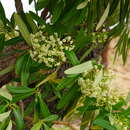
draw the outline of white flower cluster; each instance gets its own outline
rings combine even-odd
[[[103,70],[100,70],[94,69],[89,72],[85,72],[82,77],[79,78],[78,83],[80,85],[81,91],[84,96],[87,96],[92,98],[96,98],[96,105],[99,106],[107,106],[109,107],[116,104],[120,101],[120,96],[118,92],[113,89],[109,87],[109,83],[110,77],[109,77],[106,75],[104,75]]]
[[[66,61],[65,51],[64,53],[65,49],[66,50],[70,51],[74,49],[73,41],[71,37],[72,36],[68,36],[64,38],[63,39],[59,38],[57,33],[54,33],[54,35],[46,36],[44,35],[42,31],[37,32],[36,34],[32,34],[31,36],[32,46],[33,47],[31,51],[30,52],[31,58],[40,63],[44,63],[47,67],[56,67],[60,65],[61,65],[61,63]]]
[[[109,115],[109,119],[112,126],[113,124],[117,129],[118,130],[128,130],[128,123],[127,119],[116,115],[113,116],[112,114],[110,117]]]

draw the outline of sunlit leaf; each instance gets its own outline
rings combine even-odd
[[[108,3],[107,7],[104,12],[101,18],[100,19],[100,20],[97,25],[96,28],[97,31],[103,24],[107,18],[109,13],[110,7],[110,3]]]
[[[0,114],[0,122],[4,121],[7,117],[8,119],[9,114],[10,116],[11,111],[10,111]]]
[[[68,69],[63,73],[68,74],[78,74],[82,73],[86,71],[88,71],[94,68],[93,67],[92,61],[88,61],[86,62],[81,64]]]
[[[6,88],[0,88],[0,96],[1,96],[11,101],[12,100],[12,96],[8,91]]]
[[[6,129],[7,130],[12,130],[12,122],[11,119]]]

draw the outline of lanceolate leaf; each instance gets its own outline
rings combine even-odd
[[[7,21],[7,19],[6,18],[4,9],[0,1],[0,20],[2,20],[5,25]]]
[[[7,88],[9,91],[10,92],[14,94],[16,93],[17,94],[21,94],[24,93],[22,94],[32,92],[34,91],[34,89],[27,87],[22,86],[22,87],[11,86],[7,86]]]
[[[30,34],[25,24],[21,18],[18,14],[14,14],[15,21],[18,26],[21,33],[23,37],[29,46],[30,44],[31,46],[31,39]]]
[[[89,0],[85,0],[77,6],[77,10],[79,10],[85,8],[87,5]]]
[[[5,35],[4,34],[0,34],[0,51],[3,50],[5,44],[4,39],[5,41]]]
[[[101,18],[100,19],[99,23],[97,25],[96,30],[98,30],[103,24],[107,18],[109,13],[110,7],[110,3],[108,3],[107,7],[104,12]]]
[[[71,103],[71,100],[72,102],[76,95],[77,97],[78,94],[78,87],[74,86],[72,86],[64,95],[60,100],[58,104],[57,105],[57,109],[61,109],[66,107],[67,105]]]
[[[103,119],[96,119],[94,122],[94,124],[106,129],[107,130],[115,130],[117,129],[113,126],[107,121]]]
[[[40,130],[40,129],[42,125],[42,121],[40,121],[35,124],[34,125],[31,129],[32,130]]]
[[[22,116],[18,108],[17,110],[16,107],[13,111],[13,113],[15,117],[16,124],[17,130],[24,130],[24,121]]]
[[[75,53],[73,52],[75,51],[67,51],[64,53],[68,56],[67,57],[70,61],[72,65],[76,65],[80,63]]]
[[[56,115],[51,115],[43,119],[44,122],[51,122],[58,119],[58,116]]]
[[[11,111],[10,111],[0,114],[0,122],[4,121],[7,117],[8,119],[9,114],[10,116]]]
[[[0,89],[0,96],[1,96],[11,101],[12,100],[12,96],[8,91],[7,89],[1,88]]]
[[[12,122],[11,119],[6,129],[7,130],[12,130]]]
[[[46,104],[43,100],[41,94],[39,94],[38,97],[40,108],[41,115],[44,117],[48,117],[50,114],[50,112],[47,105]]]
[[[78,74],[82,73],[86,71],[88,71],[94,68],[93,67],[92,61],[88,61],[86,62],[81,64],[73,67],[71,68],[70,68],[63,73],[68,74]]]

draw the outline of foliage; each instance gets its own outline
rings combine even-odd
[[[13,129],[22,130],[26,129],[37,130],[43,129],[48,130],[59,130],[54,124],[60,124],[62,129],[75,129],[70,125],[72,124],[64,122],[76,115],[80,115],[78,117],[81,122],[79,125],[81,130],[85,130],[85,128],[103,130],[101,129],[114,130],[126,130],[130,129],[130,108],[123,108],[129,102],[129,95],[127,100],[110,87],[111,75],[105,69],[101,63],[101,54],[109,41],[116,37],[120,37],[116,46],[116,55],[121,55],[124,63],[125,63],[130,45],[130,0],[68,0],[28,0],[30,5],[33,1],[35,4],[35,12],[31,12],[25,13],[21,7],[21,12],[18,11],[12,15],[11,19],[7,19],[3,7],[0,1],[0,49],[1,53],[0,57],[2,58],[3,50],[11,46],[20,44],[22,40],[29,48],[23,51],[14,64],[0,71],[0,77],[14,69],[17,76],[18,77],[13,79],[11,83],[4,85],[0,90],[0,130],[9,130]],[[94,55],[97,50],[99,50],[95,57]],[[42,12],[40,17],[38,12]]]

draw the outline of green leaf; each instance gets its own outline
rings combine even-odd
[[[59,91],[64,88],[68,88],[72,86],[77,78],[80,76],[78,75],[73,76],[75,77],[67,77],[61,80],[61,81],[56,88],[57,91]]]
[[[8,91],[7,89],[1,88],[0,89],[0,96],[1,96],[11,101],[12,100],[12,96]]]
[[[62,1],[58,3],[54,9],[53,13],[52,11],[53,15],[52,13],[52,19],[51,19],[53,24],[54,23],[58,20],[58,19],[60,16],[63,9],[63,5],[64,3]]]
[[[21,18],[18,14],[14,14],[15,21],[18,26],[21,33],[23,37],[29,46],[30,44],[31,46],[31,39],[30,34],[25,24]]]
[[[16,60],[15,69],[15,73],[18,75],[22,74],[21,73],[21,72],[23,65],[24,60],[27,55],[28,54],[25,54],[23,55],[17,58],[19,59]]]
[[[84,1],[78,5],[76,9],[78,10],[82,9],[86,7],[88,3],[88,0],[86,0]]]
[[[36,10],[40,10],[44,8],[45,8],[49,1],[47,0],[38,0],[38,1],[36,5]]]
[[[7,130],[12,130],[12,122],[11,119],[6,129]]]
[[[47,130],[52,130],[49,128],[50,127],[45,124],[44,125],[44,129]]]
[[[14,67],[14,64],[11,65],[6,68],[1,70],[0,72],[0,76],[2,76],[12,71],[13,71]]]
[[[2,20],[5,25],[7,22],[7,21],[4,9],[0,1],[0,20]]]
[[[35,33],[39,30],[38,29],[34,21],[33,20],[31,15],[29,14],[31,13],[26,13],[26,19],[31,28],[32,32]]]
[[[67,56],[67,57],[73,66],[74,65],[80,64],[80,63],[75,53],[73,52],[75,51],[65,51],[65,53]]]
[[[36,14],[34,12],[30,11],[29,12],[30,14],[34,20],[36,20],[37,23],[41,25],[42,25],[46,24],[44,20]]]
[[[24,112],[24,117],[27,116],[31,113],[32,113],[35,105],[35,101],[31,101],[33,102],[29,103]]]
[[[48,117],[50,114],[50,112],[47,105],[46,104],[43,100],[41,94],[38,94],[38,98],[40,107],[40,110],[42,117]]]
[[[63,73],[68,74],[78,74],[82,73],[86,71],[89,71],[93,69],[93,66],[92,61],[88,61],[86,62],[81,64],[68,69]]]
[[[9,91],[10,92],[14,94],[26,94],[24,93],[34,92],[34,89],[27,87],[21,87],[11,86],[7,86],[7,88]]]
[[[96,27],[96,30],[98,30],[103,24],[107,18],[109,13],[110,7],[110,3],[108,3],[107,7],[104,12],[98,23]]]
[[[5,119],[4,121],[0,123],[0,130],[6,130],[6,128],[8,124],[8,119]]]
[[[2,122],[9,117],[9,116],[11,112],[12,111],[10,111],[0,114],[0,122]]]
[[[16,74],[20,75],[21,79],[22,86],[27,86],[28,85],[28,81],[30,74],[30,68],[32,61],[30,55],[27,53],[18,58],[16,62],[15,67]]]
[[[117,129],[113,126],[107,121],[103,119],[97,119],[93,122],[94,124],[106,129],[107,130],[115,130]]]
[[[26,98],[34,94],[34,92],[31,92],[27,93],[19,94],[19,93],[14,95],[13,98],[13,102],[17,102]]]
[[[40,130],[41,127],[43,123],[44,122],[40,121],[35,124],[34,125],[31,129],[32,130]]]
[[[1,52],[4,48],[5,44],[4,39],[5,41],[5,35],[4,34],[0,34],[0,50]]]
[[[15,117],[16,124],[17,130],[24,130],[24,121],[22,115],[20,113],[19,109],[15,109],[17,108],[13,109],[13,113]]]
[[[67,105],[71,103],[71,101],[73,101],[78,94],[78,87],[74,86],[72,86],[64,95],[60,100],[58,104],[57,105],[57,109],[61,109],[66,107]]]
[[[22,42],[24,39],[22,37],[18,36],[18,37],[13,38],[9,40],[5,41],[5,45],[7,46],[16,44]]]
[[[5,112],[8,106],[8,104],[2,104],[4,105],[0,105],[0,113],[1,113]]]
[[[29,0],[29,4],[31,4],[33,1],[34,0]]]
[[[58,119],[58,115],[51,115],[43,119],[44,122],[51,122]]]

